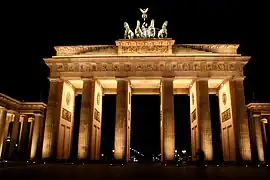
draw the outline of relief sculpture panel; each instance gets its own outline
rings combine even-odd
[[[72,118],[71,112],[70,112],[64,108],[62,108],[62,117],[63,119],[68,121],[71,122],[71,116]]]
[[[186,62],[172,61],[168,62],[164,61],[154,61],[156,62],[147,61],[141,62],[135,61],[133,62],[128,61],[124,62],[106,62],[98,63],[94,62],[88,63],[57,63],[55,70],[57,72],[132,72],[136,71],[145,72],[158,72],[156,71],[163,72],[202,72],[206,71],[211,72],[225,71],[236,72],[243,72],[243,68],[244,64],[243,63],[239,64],[234,63],[222,62],[217,63],[211,62],[207,62],[203,61],[199,62],[185,61]]]
[[[100,112],[96,109],[94,109],[94,119],[99,122],[100,122]]]
[[[222,117],[222,122],[224,122],[230,119],[231,119],[231,112],[229,107],[228,109],[223,112],[222,111],[221,117],[222,115],[221,119]]]

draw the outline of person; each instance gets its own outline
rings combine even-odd
[[[198,149],[198,151],[196,153],[196,158],[197,166],[200,167],[204,167],[204,163],[205,155],[203,150],[202,149]]]

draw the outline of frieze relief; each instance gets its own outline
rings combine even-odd
[[[229,107],[228,109],[223,112],[222,113],[221,115],[222,123],[227,121],[231,119],[231,112]]]
[[[197,119],[196,114],[196,108],[191,114],[191,122],[193,122]]]
[[[94,119],[99,122],[100,122],[100,113],[95,107],[94,112]]]
[[[63,119],[68,121],[71,122],[71,116],[72,118],[71,112],[70,112],[64,108],[62,108],[62,117]]]
[[[164,61],[160,61],[158,62],[112,62],[104,62],[98,63],[94,62],[88,63],[57,63],[55,68],[56,72],[83,72],[108,71],[119,72],[142,71],[164,71],[168,72],[185,71],[232,71],[243,72],[244,63],[226,62],[207,62],[203,61],[199,62],[182,62],[172,61],[168,62]]]
[[[169,51],[169,47],[167,46],[123,46],[125,47],[121,47],[121,53],[128,54],[137,54],[154,53],[162,54],[166,53],[166,55]]]

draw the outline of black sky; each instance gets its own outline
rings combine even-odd
[[[136,24],[136,20],[142,18],[138,8],[148,8],[149,19],[154,18],[156,26],[161,26],[166,19],[169,23],[168,28],[169,37],[175,39],[177,43],[240,43],[239,53],[253,57],[244,69],[246,77],[245,88],[246,102],[256,101],[261,102],[270,102],[269,88],[264,82],[269,82],[268,61],[266,47],[267,34],[265,28],[267,17],[264,12],[263,4],[253,1],[249,2],[242,0],[223,0],[163,1],[144,1],[133,1],[119,2],[113,1],[61,2],[43,2],[31,3],[23,2],[19,4],[15,3],[7,7],[2,26],[2,53],[0,69],[0,77],[1,81],[0,92],[4,93],[20,100],[31,101],[47,101],[49,84],[47,78],[49,76],[48,69],[42,59],[44,57],[50,57],[55,54],[53,47],[57,45],[109,44],[114,44],[115,40],[123,37],[123,22],[127,21],[132,29]],[[132,118],[137,120],[139,125],[143,121],[150,122],[144,126],[149,126],[153,123],[153,129],[157,129],[154,134],[158,133],[158,128],[153,122],[159,119],[159,105],[155,108],[158,96],[142,98],[138,95],[132,99],[135,103]],[[105,97],[108,105],[104,109],[105,113],[114,107],[114,97]],[[176,106],[181,106],[180,101],[186,101],[185,106],[188,106],[188,101],[182,96]],[[113,111],[108,113],[106,118],[113,122]],[[154,109],[151,113],[145,112],[144,105]],[[147,135],[146,129],[142,129],[142,137]],[[147,121],[151,115],[153,121]],[[155,141],[152,147],[158,146]],[[187,122],[189,117],[183,117]],[[138,134],[137,141],[141,138]],[[144,106],[140,106],[142,100]],[[179,119],[180,115],[175,115]],[[185,146],[183,142],[180,146]]]

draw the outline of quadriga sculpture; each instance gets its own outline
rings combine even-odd
[[[168,33],[167,35],[167,29],[168,21],[165,21],[162,26],[162,28],[158,33],[158,38],[167,38]]]
[[[127,39],[133,39],[134,35],[134,34],[130,28],[127,22],[124,22],[124,26],[125,30],[124,37],[125,39],[129,38]]]

